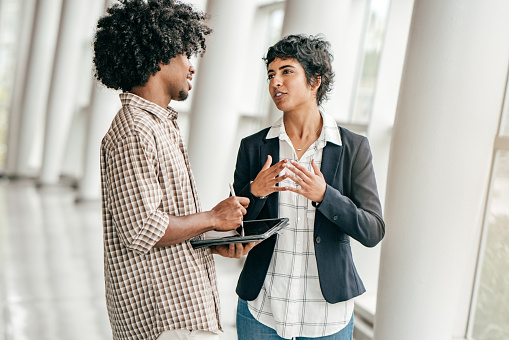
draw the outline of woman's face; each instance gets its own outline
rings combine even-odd
[[[267,70],[269,85],[269,92],[273,101],[278,109],[284,112],[292,111],[317,105],[316,98],[316,93],[319,86],[319,80],[313,87],[308,83],[306,78],[305,71],[299,62],[295,59],[285,59],[275,58],[269,65]]]

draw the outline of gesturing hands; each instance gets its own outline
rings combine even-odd
[[[313,170],[312,172],[308,170],[297,162],[293,160],[284,159],[271,166],[272,158],[269,154],[266,162],[254,180],[251,184],[251,193],[255,196],[260,197],[264,197],[276,191],[291,191],[302,195],[310,200],[318,203],[322,201],[326,190],[326,183],[324,177],[314,159],[311,163]],[[300,186],[297,188],[289,186],[278,186],[276,185],[288,178]],[[277,177],[285,168],[291,171]]]
[[[280,161],[272,166],[269,165],[272,163],[272,157],[269,155],[266,162],[258,174],[255,179],[251,184],[251,192],[254,196],[259,197],[264,197],[276,191],[283,191],[286,189],[283,187],[278,187],[276,184],[282,181],[288,177],[286,174],[281,176],[277,177],[280,172],[286,167],[288,160],[284,159]]]
[[[297,162],[292,160],[287,167],[293,174],[288,174],[288,177],[293,181],[300,186],[300,188],[290,187],[284,187],[289,191],[295,192],[302,195],[312,201],[318,203],[322,202],[326,189],[326,183],[323,175],[317,165],[314,159],[311,162],[313,172],[311,172]]]

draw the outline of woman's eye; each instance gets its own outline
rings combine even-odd
[[[284,69],[286,70],[283,70],[283,74],[287,74],[292,73],[292,71],[288,69]]]
[[[267,79],[269,80],[273,78],[274,76],[275,75],[271,74],[269,75],[268,75]]]

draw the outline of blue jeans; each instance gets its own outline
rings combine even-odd
[[[239,298],[238,300],[237,313],[236,319],[238,340],[285,340],[276,334],[278,333],[273,329],[264,325],[254,318],[248,308],[247,301]],[[337,333],[327,336],[315,338],[299,337],[293,338],[296,340],[311,340],[315,339],[332,340],[352,340],[353,338],[354,319],[353,314],[351,319],[347,326]]]

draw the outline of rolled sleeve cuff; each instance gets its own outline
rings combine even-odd
[[[127,247],[129,249],[136,252],[145,254],[148,253],[163,236],[169,223],[169,217],[166,213],[159,211],[155,211],[154,213],[146,218],[140,231],[133,240]]]

